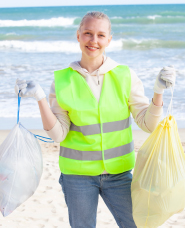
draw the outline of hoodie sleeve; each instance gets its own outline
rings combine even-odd
[[[68,115],[68,111],[65,110],[60,107],[57,101],[55,91],[55,85],[54,80],[50,88],[49,100],[50,108],[54,115],[56,116],[57,120],[54,126],[51,130],[47,131],[45,130],[49,137],[50,137],[56,142],[60,142],[64,140],[66,136],[69,131],[70,125],[71,124],[70,119]]]
[[[163,106],[156,106],[152,101],[149,105],[149,100],[144,94],[144,89],[143,85],[141,81],[136,74],[132,69],[130,69],[131,77],[131,91],[128,103],[129,103],[129,108],[136,123],[143,131],[150,133],[156,128],[161,118],[163,111]]]

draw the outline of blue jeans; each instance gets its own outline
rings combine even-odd
[[[120,228],[137,228],[134,222],[132,215],[131,186],[132,176],[131,171],[127,171],[120,174],[106,174],[95,176],[68,175],[61,173],[59,180],[60,185],[61,184],[67,206],[68,207],[69,221],[72,228],[96,228],[96,218],[99,193],[114,217],[117,223]]]

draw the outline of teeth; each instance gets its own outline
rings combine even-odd
[[[93,49],[98,49],[93,47],[88,47],[88,48]]]

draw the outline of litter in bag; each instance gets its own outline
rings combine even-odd
[[[133,210],[133,216],[135,223],[138,228],[156,228],[161,225],[174,214],[182,211],[185,207],[185,157],[179,136],[176,121],[172,115],[168,115],[164,120],[160,122],[155,130],[148,138],[139,150],[137,157],[136,164],[134,169],[133,178],[131,186],[131,191]]]
[[[33,195],[37,188],[39,184],[41,177],[43,169],[43,162],[41,148],[37,140],[37,138],[42,141],[50,143],[55,142],[50,138],[45,137],[38,135],[36,135],[27,130],[19,121],[19,115],[21,96],[20,98],[18,93],[18,102],[17,123],[8,135],[0,147],[0,210],[4,217],[9,215],[11,213],[31,196]]]
[[[39,184],[43,169],[43,165],[41,149],[39,144],[35,135],[30,132],[21,125],[21,123],[17,123],[11,131],[0,147],[0,210],[3,216],[7,216],[11,213],[31,196],[33,195],[37,188]]]

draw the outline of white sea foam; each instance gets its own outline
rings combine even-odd
[[[0,117],[10,118],[18,116],[17,115],[17,98],[15,95],[13,96],[2,99],[1,100],[0,106],[1,114],[0,112]],[[40,117],[39,110],[39,109],[35,100],[33,99],[28,98],[26,99],[22,99],[21,102],[20,116],[23,117],[29,117],[36,118]],[[10,91],[13,91],[13,87],[12,85]]]
[[[0,27],[24,27],[28,26],[45,27],[49,27],[60,26],[60,27],[73,25],[75,19],[76,19],[75,17],[71,18],[59,17],[57,18],[44,19],[36,20],[25,20],[27,19],[21,20],[0,20]]]
[[[0,49],[10,49],[23,52],[52,52],[73,53],[79,53],[81,52],[78,41],[28,41],[10,40],[6,40],[4,41],[0,41]],[[135,38],[123,39],[122,38],[117,40],[112,40],[110,44],[106,50],[106,52],[110,52],[119,51],[123,49],[128,50],[136,49],[139,50],[143,50],[159,48],[184,48],[185,44],[185,42],[183,41],[176,41],[152,39],[133,39]]]
[[[122,49],[123,43],[123,39],[118,39],[120,40],[112,40],[109,46],[107,47],[106,52],[118,51]]]
[[[110,19],[123,19],[123,17],[118,16],[120,17],[115,16],[114,17],[110,17]]]
[[[78,42],[66,41],[34,41],[32,42],[28,41],[24,41],[10,40],[12,41],[6,40],[8,41],[0,41],[0,49],[14,49],[19,51],[32,52],[55,52],[74,53],[80,53],[81,51]],[[121,50],[122,46],[122,39],[118,40],[113,40],[110,45],[107,49],[106,51],[109,52],[117,50]]]
[[[14,40],[10,41],[0,41],[0,48],[11,49],[28,52],[56,52],[75,53],[79,53],[80,51],[79,45],[77,42],[63,41],[32,41],[34,42],[26,41],[19,41]]]
[[[149,19],[154,20],[157,18],[162,17],[159,15],[150,15],[146,17]]]
[[[13,35],[18,35],[14,32],[9,33],[5,34],[6,36]]]

